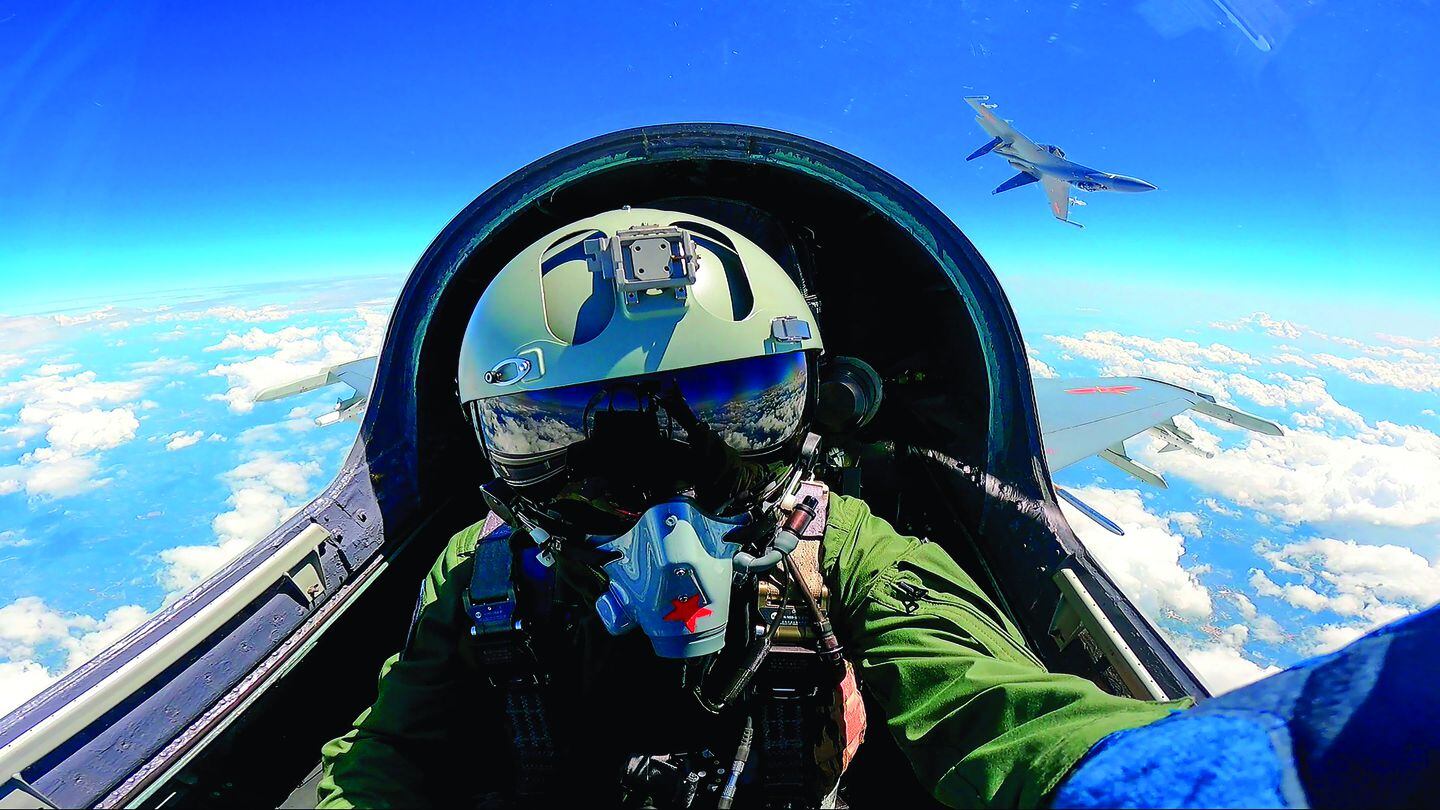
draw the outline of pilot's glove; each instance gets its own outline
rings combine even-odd
[[[1051,803],[1054,808],[1132,807],[1266,807],[1413,806],[1432,802],[1440,777],[1432,762],[1440,750],[1440,702],[1436,693],[1440,672],[1440,606],[1376,630],[1337,652],[1311,660],[1256,683],[1143,727],[1115,733],[1100,741],[1060,785]]]

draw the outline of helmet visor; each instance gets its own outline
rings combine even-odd
[[[656,428],[662,438],[684,443],[689,441],[688,425],[700,422],[742,456],[760,455],[784,445],[800,431],[806,417],[809,385],[805,353],[794,351],[628,378],[595,382],[544,390],[526,391],[475,401],[473,414],[486,449],[498,463],[523,462],[554,454],[590,437],[609,414],[621,412],[653,413]]]

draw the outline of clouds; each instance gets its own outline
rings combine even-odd
[[[0,492],[18,492],[22,488],[31,496],[57,499],[81,494],[106,485],[112,480],[99,475],[100,465],[94,458],[78,457],[41,448],[22,457],[20,465],[0,469]],[[7,472],[17,477],[5,478]]]
[[[241,464],[220,476],[221,481],[231,490],[227,502],[231,509],[216,516],[211,523],[217,541],[210,544],[182,546],[162,551],[159,555],[165,566],[159,577],[162,585],[173,597],[187,591],[273,530],[305,503],[314,492],[313,483],[320,470],[318,463],[289,461],[276,452],[257,452]]]
[[[177,451],[195,445],[204,437],[205,433],[202,429],[189,432],[179,431],[169,434],[167,443],[165,445],[165,451]]]
[[[349,328],[323,331],[317,327],[289,326],[270,331],[255,327],[243,333],[230,333],[217,343],[206,348],[207,352],[267,353],[260,356],[216,365],[207,374],[224,378],[230,388],[224,393],[211,398],[226,402],[232,413],[247,413],[253,409],[255,396],[263,389],[317,373],[324,367],[375,354],[379,351],[388,311],[371,307],[359,307]]]
[[[1182,637],[1174,637],[1170,639],[1182,657],[1211,692],[1217,695],[1246,685],[1280,671],[1279,667],[1272,665],[1261,665],[1245,657],[1241,646],[1248,633],[1246,625],[1232,625],[1228,630],[1230,640],[1205,643]],[[1238,638],[1240,643],[1231,643]]]
[[[1440,601],[1440,567],[1408,548],[1392,544],[1374,545],[1323,537],[1260,550],[1261,555],[1270,563],[1275,577],[1291,580],[1276,583],[1269,574],[1257,569],[1251,572],[1251,584],[1259,594],[1274,597],[1312,613],[1328,612],[1359,622],[1328,626],[1314,636],[1317,648],[1325,649],[1337,643],[1345,643],[1367,630],[1414,613]]]
[[[137,401],[147,384],[143,381],[108,381],[99,379],[95,371],[77,371],[78,365],[46,364],[36,373],[0,386],[0,408],[19,405],[17,423],[0,431],[15,447],[24,448],[35,438],[42,435],[46,444],[20,456],[17,464],[0,467],[0,495],[24,490],[31,496],[57,498],[72,496],[105,485],[106,479],[98,477],[99,463],[94,455],[132,441],[140,424],[135,411],[144,406]]]
[[[1403,356],[1397,359],[1369,356],[1344,358],[1325,353],[1315,355],[1313,359],[1320,364],[1336,370],[1353,380],[1373,385],[1384,385],[1406,390],[1421,392],[1440,392],[1440,358],[1402,349]]]
[[[11,548],[21,548],[34,545],[34,541],[21,532],[12,530],[0,531],[0,549]]]
[[[139,425],[133,410],[129,408],[118,408],[107,410],[94,408],[86,410],[56,413],[50,420],[50,428],[44,438],[54,449],[76,455],[114,448],[134,438]]]
[[[1112,331],[1090,331],[1078,338],[1064,336],[1046,335],[1046,339],[1082,356],[1108,363],[1131,364],[1148,362],[1191,367],[1204,363],[1246,366],[1257,366],[1261,362],[1249,354],[1219,343],[1206,345],[1176,338],[1153,339],[1139,336],[1127,335]]]
[[[201,308],[177,310],[165,309],[154,316],[154,321],[159,322],[232,321],[254,323],[279,321],[294,317],[297,313],[286,306],[275,304],[268,304],[253,308],[247,308],[230,304]]]
[[[1333,335],[1286,321],[1273,319],[1265,313],[1259,312],[1235,321],[1211,323],[1212,327],[1229,331],[1254,328],[1272,336],[1293,340],[1306,337],[1355,351],[1359,355],[1343,356],[1328,352],[1318,352],[1307,358],[1296,354],[1292,347],[1282,347],[1287,350],[1273,359],[1275,363],[1297,365],[1310,370],[1328,366],[1352,380],[1371,385],[1387,386],[1403,390],[1422,392],[1440,391],[1440,338],[1419,339],[1382,333],[1374,335],[1381,343],[1369,343],[1349,337]]]
[[[137,605],[126,605],[112,609],[100,618],[57,611],[39,597],[27,595],[0,608],[0,660],[0,687],[0,716],[6,713],[43,689],[60,676],[84,663],[141,624],[150,612]],[[42,657],[52,659],[56,662],[49,666],[41,662]]]
[[[1303,328],[1289,321],[1271,318],[1266,312],[1256,312],[1248,316],[1230,322],[1211,322],[1210,327],[1225,331],[1237,331],[1247,328],[1256,328],[1272,336],[1291,340],[1300,338],[1305,332]]]
[[[302,365],[348,360],[378,348],[388,316],[388,301],[361,304],[375,296],[373,283],[360,290],[328,282],[313,289],[325,297],[322,307],[215,300],[218,295],[172,307],[109,307],[47,315],[0,318],[0,571],[0,709],[2,715],[124,635],[172,597],[194,585],[260,539],[313,496],[354,435],[353,427],[320,432],[304,413],[276,421],[287,409],[245,415],[229,408],[226,374],[205,375],[218,364],[236,372],[248,361],[278,362],[278,374],[289,374]],[[99,603],[104,609],[71,613],[71,605]],[[204,394],[217,392],[223,406],[205,402]],[[69,543],[66,555],[50,553],[57,543]],[[260,293],[272,299],[279,294],[273,287]]]
[[[1075,489],[1082,500],[1121,525],[1127,533],[1122,537],[1109,533],[1061,502],[1061,507],[1077,535],[1117,585],[1146,616],[1152,619],[1175,648],[1213,692],[1227,691],[1276,671],[1276,667],[1259,664],[1246,657],[1244,647],[1251,631],[1244,623],[1221,628],[1212,625],[1216,604],[1210,591],[1199,579],[1200,568],[1185,566],[1186,549],[1183,534],[1198,528],[1199,516],[1187,511],[1160,517],[1146,510],[1141,494],[1135,490],[1109,490],[1092,486]]]
[[[1209,618],[1213,608],[1210,594],[1181,563],[1185,550],[1184,539],[1169,519],[1146,512],[1140,493],[1135,490],[1109,490],[1091,486],[1074,489],[1081,500],[1127,529],[1124,537],[1114,535],[1096,525],[1062,501],[1061,508],[1079,537],[1115,581],[1147,615],[1154,617],[1173,614],[1186,621],[1202,621]]]
[[[1036,350],[1028,344],[1026,344],[1026,353],[1028,362],[1032,376],[1036,378],[1055,378],[1059,376],[1053,367],[1041,360]]]
[[[1211,460],[1182,453],[1158,453],[1158,442],[1142,442],[1137,457],[1164,474],[1180,475],[1212,494],[1292,523],[1336,524],[1351,528],[1373,526],[1416,528],[1440,521],[1440,436],[1420,428],[1383,422],[1355,436],[1334,436],[1311,429],[1295,429],[1280,437],[1247,436],[1242,445],[1221,448]],[[1197,426],[1197,439],[1216,441],[1215,437]]]
[[[39,315],[13,316],[0,315],[0,346],[4,347],[8,357],[14,365],[24,362],[21,353],[25,350],[35,346],[54,342],[61,332],[61,325],[55,317]]]
[[[242,350],[252,352],[273,348],[279,358],[285,360],[295,360],[319,352],[320,344],[316,339],[318,328],[289,326],[272,332],[266,331],[256,327],[243,334],[230,333],[220,342],[204,349],[208,352],[235,350]]]
[[[37,662],[29,660],[19,661],[0,661],[0,715],[6,714],[46,688],[58,677]]]

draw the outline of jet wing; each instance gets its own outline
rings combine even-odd
[[[1041,179],[1042,186],[1048,198],[1052,214],[1059,220],[1083,229],[1083,224],[1069,220],[1068,215],[1070,203],[1070,185],[1065,181],[1049,175],[1042,174]]]
[[[1141,377],[1078,379],[1037,379],[1033,381],[1047,459],[1053,473],[1095,454],[1130,475],[1157,487],[1167,486],[1162,476],[1132,460],[1125,451],[1124,440],[1146,432],[1167,442],[1162,452],[1185,451],[1210,456],[1193,444],[1193,438],[1175,424],[1172,417],[1190,410],[1263,434],[1282,435],[1279,425],[1217,403],[1211,396],[1163,382]]]
[[[1036,151],[1040,151],[1038,146],[1017,130],[1008,122],[997,117],[992,110],[993,105],[987,105],[989,96],[968,96],[964,99],[977,113],[975,120],[985,132],[995,138],[1000,138],[1006,146],[1018,144]]]
[[[333,411],[316,418],[316,425],[325,426],[362,416],[375,378],[378,356],[371,356],[327,367],[312,375],[287,383],[264,389],[255,396],[254,401],[261,402],[286,398],[335,384],[344,384],[354,390],[352,396],[337,402]]]

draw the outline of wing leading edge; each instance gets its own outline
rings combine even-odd
[[[979,96],[967,96],[963,99],[976,111],[975,121],[985,132],[994,138],[999,139],[1001,143],[990,145],[985,151],[1017,144],[1037,150],[1037,146],[1008,122],[999,118],[993,112],[994,105],[987,103],[990,96],[983,95]]]

